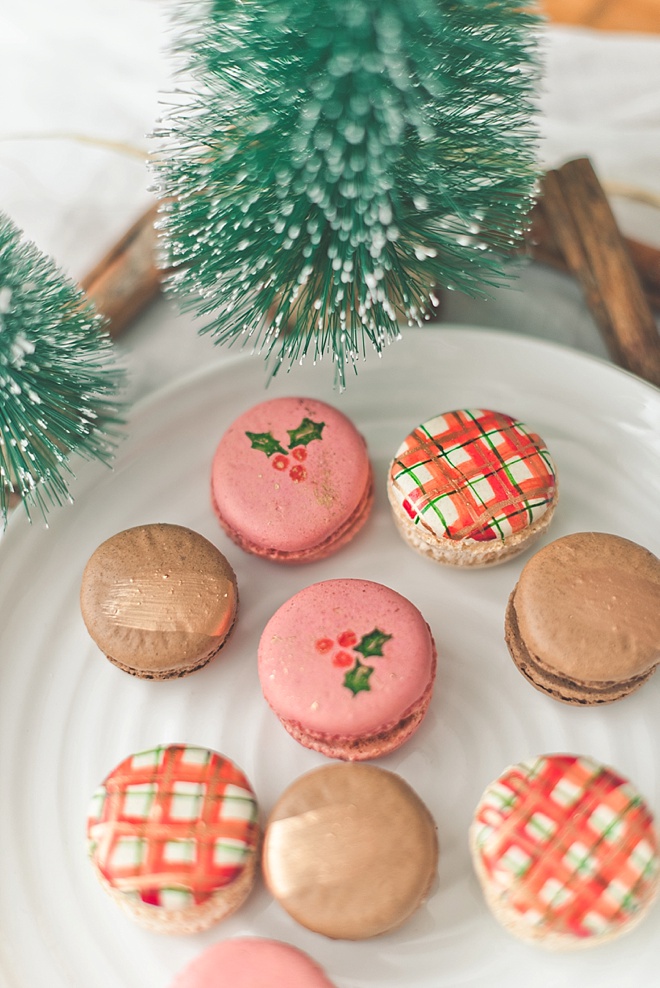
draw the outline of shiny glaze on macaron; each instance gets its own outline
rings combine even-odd
[[[236,577],[230,564],[221,552],[200,534],[182,526],[167,524],[150,524],[135,527],[116,534],[101,544],[91,556],[83,573],[80,598],[82,615],[89,634],[104,654],[118,667],[140,678],[163,679],[183,676],[206,664],[224,644],[234,625],[238,603]]]
[[[289,733],[301,743],[331,757],[353,760],[373,758],[398,748],[418,727],[430,703],[436,669],[436,649],[429,627],[417,607],[396,591],[372,581],[353,579],[334,579],[310,585],[285,602],[268,622],[262,634],[258,651],[259,676],[264,696]]]
[[[269,818],[265,832],[262,863],[267,887],[283,907],[299,924],[331,938],[357,940],[377,936],[407,921],[429,895],[437,872],[438,844],[434,821],[421,799],[400,776],[372,765],[336,763],[313,770],[295,780],[280,797]]]
[[[323,558],[350,541],[366,521],[373,502],[372,471],[364,440],[351,421],[341,412],[325,403],[310,398],[286,397],[263,402],[251,408],[236,419],[222,436],[213,459],[211,483],[212,502],[217,517],[228,536],[246,551],[280,562],[304,562]]]
[[[523,568],[508,605],[505,626],[507,646],[518,668],[537,689],[565,703],[587,705],[612,702],[638,689],[651,675],[660,659],[660,560],[652,552],[631,541],[608,533],[584,532],[569,535],[550,543],[531,557]]]

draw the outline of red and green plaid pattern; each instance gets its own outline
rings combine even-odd
[[[503,538],[523,529],[544,514],[555,493],[556,481],[552,460],[541,439],[512,417],[498,412],[472,409],[447,412],[422,424],[407,437],[397,452],[390,468],[390,478],[400,505],[416,525],[421,521],[438,537],[484,541]]]
[[[148,750],[125,759],[107,778],[94,795],[88,818],[88,847],[90,855],[111,887],[152,905],[175,909],[202,902],[237,878],[256,845],[258,835],[256,800],[247,779],[231,761],[208,749],[182,745],[172,745]]]
[[[553,755],[513,766],[489,787],[476,810],[475,839],[481,862],[503,904],[513,908],[531,928],[584,938],[613,932],[652,897],[658,873],[657,842],[651,813],[629,783],[608,769],[584,757]]]

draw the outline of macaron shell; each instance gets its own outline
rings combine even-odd
[[[569,755],[546,755],[510,767],[486,789],[477,807],[470,835],[475,867],[492,909],[515,934],[566,949],[590,945],[624,931],[640,917],[657,893],[659,872],[658,844],[652,815],[641,797],[628,782],[612,770],[589,758]]]
[[[271,551],[275,554],[299,554],[325,543],[341,528],[351,531],[353,518],[364,520],[364,507],[371,485],[371,469],[364,440],[347,417],[327,404],[308,398],[281,398],[261,403],[245,412],[228,428],[217,447],[212,466],[212,495],[218,514],[229,533],[235,533],[237,541],[257,551]]]
[[[340,579],[314,584],[304,589],[280,607],[267,624],[262,634],[258,653],[259,675],[265,698],[280,718],[299,724],[311,731],[348,738],[358,738],[395,724],[415,706],[428,689],[435,673],[435,648],[427,624],[417,608],[396,591],[375,582],[353,579]]]
[[[580,683],[615,683],[646,675],[660,660],[660,560],[642,546],[614,535],[590,532],[573,534],[554,541],[535,554],[524,566],[513,596],[513,604],[519,635],[527,650],[538,661],[555,672]]]
[[[463,541],[478,542],[501,541],[540,520],[555,502],[556,472],[545,443],[522,423],[509,415],[485,409],[461,409],[443,413],[423,423],[407,436],[396,453],[389,472],[389,495],[414,526],[420,526],[430,538],[459,543]]]
[[[286,790],[271,813],[266,829],[262,862],[267,886],[287,912],[301,924],[328,937],[355,940],[378,935],[405,922],[428,896],[437,871],[438,845],[434,822],[424,803],[401,777],[374,766],[342,763],[321,767],[299,778]]]
[[[181,526],[165,524],[154,524],[136,527],[117,534],[99,545],[84,569],[81,588],[81,609],[84,622],[92,638],[110,659],[125,670],[147,678],[162,678],[191,671],[210,657],[221,647],[232,628],[236,615],[238,596],[235,575],[228,561],[215,546],[199,534]]]
[[[106,887],[122,895],[129,909],[132,904],[149,907],[158,914],[177,913],[203,905],[217,893],[239,883],[247,866],[252,865],[259,837],[256,798],[244,774],[228,759],[207,749],[189,745],[169,745],[140,752],[124,760],[106,778],[92,798],[87,821],[88,853]]]
[[[175,977],[170,988],[264,988],[269,985],[284,988],[335,988],[319,966],[303,952],[285,943],[254,937],[225,940],[213,945],[206,950]]]

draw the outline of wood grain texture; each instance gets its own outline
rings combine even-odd
[[[560,251],[568,268],[581,285],[585,299],[600,330],[613,361],[660,387],[660,336],[633,261],[617,225],[606,197],[589,159],[579,158],[568,162],[559,169],[547,172],[542,183],[542,209],[554,242]]]
[[[540,9],[551,21],[559,23],[587,26],[602,30],[617,31],[627,31],[649,33],[660,33],[660,0],[541,0]]]

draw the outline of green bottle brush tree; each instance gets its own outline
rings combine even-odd
[[[195,311],[217,342],[246,344],[264,354],[271,373],[308,355],[315,360],[331,353],[338,383],[372,345],[377,352],[400,335],[400,324],[422,324],[434,286],[482,295],[503,279],[502,257],[520,244],[538,173],[532,105],[538,78],[535,19],[510,0],[210,0],[205,3],[181,3],[174,19],[174,50],[180,62],[177,89],[164,113],[153,163],[157,194],[164,199],[161,238],[164,265],[171,269],[170,286],[185,308]]]
[[[119,431],[118,395],[124,375],[115,362],[110,340],[102,331],[103,321],[78,287],[61,273],[52,260],[26,239],[11,220],[0,213],[0,522],[5,523],[11,494],[19,495],[29,515],[35,507],[45,518],[50,508],[69,499],[68,484],[73,475],[70,455],[75,454],[108,462],[112,457]]]

